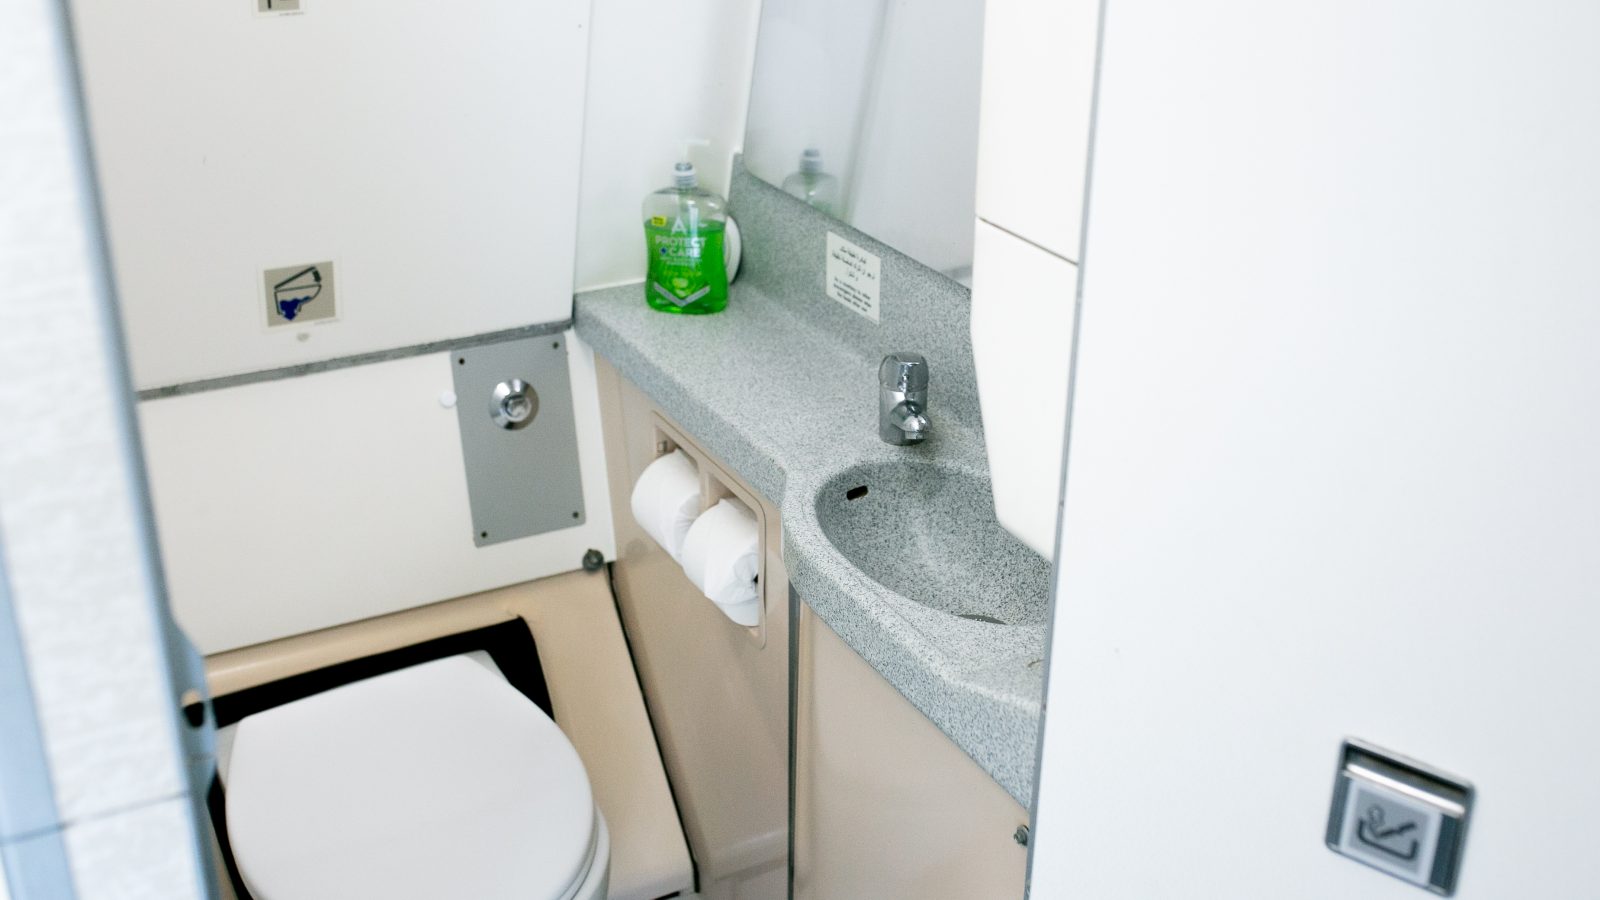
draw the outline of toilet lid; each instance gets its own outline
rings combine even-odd
[[[467,657],[449,657],[357,682],[246,717],[237,725],[226,795],[227,828],[235,861],[248,890],[259,900],[344,900],[355,897],[418,898],[472,897],[481,900],[557,900],[572,895],[586,874],[594,854],[595,808],[585,770],[571,743],[547,715],[503,679]]]

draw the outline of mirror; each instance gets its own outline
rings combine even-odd
[[[983,17],[983,0],[765,0],[762,10],[743,161],[749,172],[956,280],[969,285],[972,266]]]

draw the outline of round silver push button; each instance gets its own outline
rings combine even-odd
[[[518,377],[498,383],[493,390],[490,409],[492,419],[498,427],[508,430],[520,429],[531,423],[538,414],[539,402],[537,393],[527,382]]]

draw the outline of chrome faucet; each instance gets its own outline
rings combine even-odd
[[[919,443],[927,437],[930,427],[927,415],[928,383],[928,363],[922,355],[911,353],[891,353],[884,358],[879,369],[880,396],[879,419],[880,439],[895,446]]]

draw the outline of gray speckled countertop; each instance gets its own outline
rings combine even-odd
[[[777,506],[782,520],[785,561],[793,588],[831,628],[1025,807],[1031,800],[1042,687],[1046,599],[1040,578],[1028,578],[1028,597],[989,597],[987,603],[1012,610],[1003,624],[971,621],[911,600],[868,578],[825,538],[818,499],[834,480],[859,466],[901,467],[910,460],[934,464],[957,484],[987,493],[987,468],[965,335],[965,290],[919,267],[863,236],[817,215],[738,172],[732,205],[747,238],[746,274],[734,285],[729,308],[719,315],[684,317],[649,310],[637,284],[580,294],[574,306],[578,334],[692,435]],[[824,296],[819,304],[810,272],[797,272],[790,255],[822,261],[820,244],[830,229],[885,255],[884,328],[846,312]],[[896,342],[929,356],[933,382],[930,397],[931,437],[920,447],[891,447],[877,438],[877,368],[882,348]],[[919,323],[913,328],[894,328],[896,317]],[[891,278],[907,289],[891,292]]]

